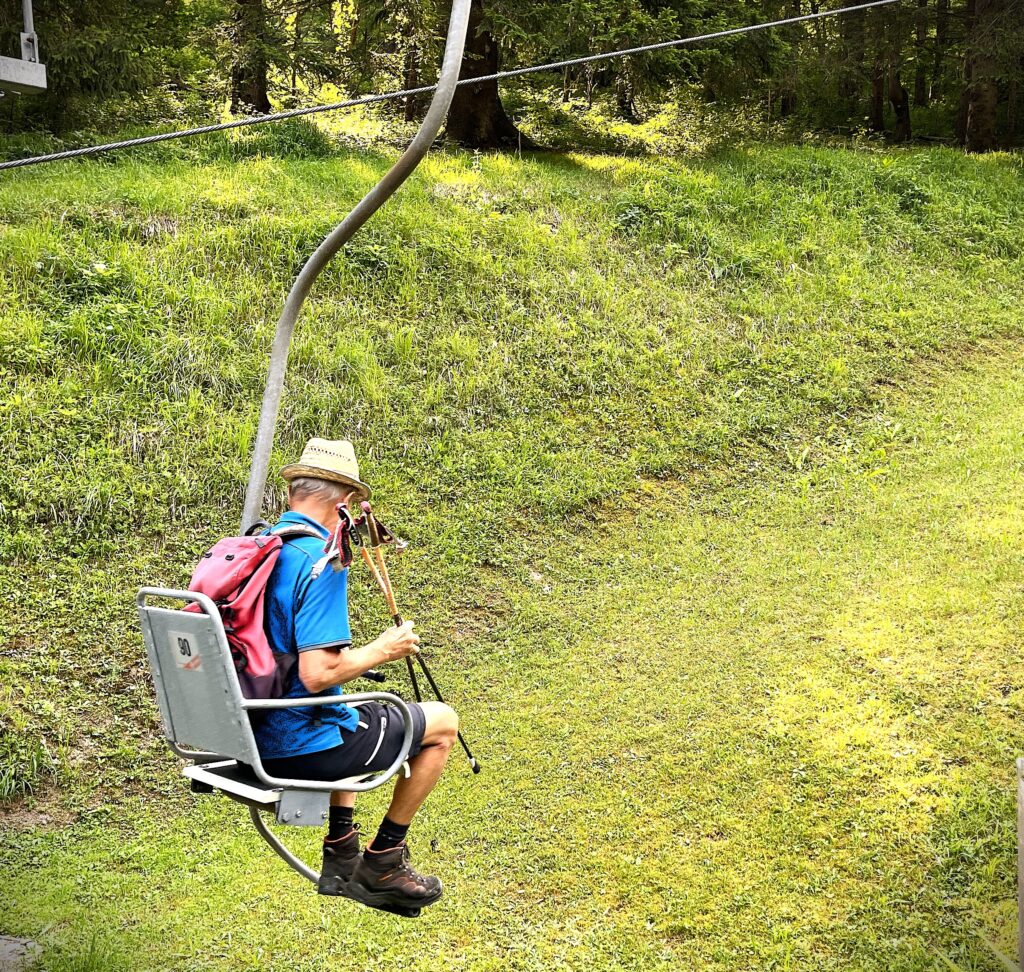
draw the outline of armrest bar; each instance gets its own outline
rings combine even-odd
[[[365,693],[356,695],[321,697],[310,697],[286,700],[246,700],[243,704],[246,709],[271,709],[296,707],[287,703],[295,703],[299,705],[319,705],[335,703],[378,701],[391,705],[401,713],[404,722],[403,739],[398,755],[388,768],[365,782],[351,783],[351,778],[333,781],[293,780],[270,776],[265,770],[261,761],[253,762],[252,768],[257,777],[268,786],[286,789],[297,789],[327,792],[341,791],[360,792],[371,790],[383,784],[396,775],[407,758],[412,745],[413,727],[412,716],[407,704],[397,696],[389,693]]]
[[[359,704],[367,702],[381,702],[394,705],[405,705],[399,697],[390,693],[359,693],[329,696],[310,696],[293,698],[271,699],[243,699],[242,707],[247,710],[268,710],[320,706],[334,704]]]

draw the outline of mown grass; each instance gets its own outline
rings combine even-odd
[[[1013,759],[1022,747],[1024,575],[1020,560],[1024,455],[1024,372],[1018,343],[918,391],[917,403],[896,392],[859,423],[847,446],[825,447],[805,469],[708,493],[652,484],[632,509],[610,509],[585,537],[551,545],[535,560],[533,576],[501,585],[509,608],[474,631],[434,629],[467,653],[457,692],[486,772],[475,778],[457,758],[416,826],[416,857],[447,880],[448,896],[415,924],[318,897],[280,865],[246,826],[244,811],[211,797],[175,798],[171,813],[154,786],[141,798],[112,801],[68,828],[22,830],[10,836],[11,872],[0,921],[22,935],[48,927],[46,968],[159,969],[355,968],[550,969],[1002,969],[1015,935]],[[289,841],[314,860],[319,833],[290,830]],[[371,826],[383,807],[380,793],[361,800],[361,818]]]
[[[566,663],[565,632],[550,628],[543,595],[522,615],[531,572],[545,575],[545,548],[590,525],[594,510],[653,482],[719,484],[792,472],[813,495],[816,456],[843,447],[873,470],[850,427],[887,384],[904,382],[922,357],[969,348],[980,338],[1021,334],[1023,191],[1019,158],[966,159],[952,152],[906,153],[758,147],[669,161],[588,155],[515,159],[436,153],[390,211],[322,278],[298,336],[277,449],[281,464],[313,433],[356,437],[384,516],[415,541],[401,578],[408,611],[449,648],[444,672],[472,724],[494,731],[501,774],[483,791],[449,786],[430,819],[451,824],[465,898],[443,939],[427,937],[433,954],[448,949],[473,966],[500,959],[470,946],[472,923],[515,951],[486,897],[507,889],[499,874],[522,866],[515,894],[538,909],[509,908],[510,921],[535,920],[545,942],[568,926],[563,945],[541,948],[539,966],[570,962],[571,947],[588,948],[598,964],[619,951],[638,920],[641,944],[664,934],[656,919],[619,902],[595,919],[589,884],[575,896],[555,880],[574,877],[571,853],[532,836],[513,837],[488,864],[486,834],[515,831],[501,778],[534,804],[537,759],[551,759],[574,725],[632,727],[628,708],[649,705],[621,682],[589,686],[588,661]],[[130,600],[140,583],[182,584],[200,547],[236,525],[273,321],[291,277],[313,245],[388,163],[386,151],[340,152],[311,140],[296,161],[294,139],[210,158],[197,148],[157,165],[152,156],[22,173],[0,184],[0,373],[11,391],[0,404],[0,585],[4,605],[0,755],[5,793],[35,792],[14,810],[74,823],[68,833],[22,832],[42,867],[67,839],[91,848],[72,871],[91,902],[125,889],[117,848],[126,840],[147,874],[166,859],[166,935],[190,908],[177,837],[161,849],[157,825],[193,838],[172,762],[162,756]],[[581,804],[593,819],[589,731],[557,766],[563,776],[538,790],[552,820]],[[600,687],[603,709],[537,720],[535,737],[517,716],[584,688],[588,706]],[[244,835],[235,838],[238,857],[268,889],[283,878]],[[357,628],[369,638],[381,624],[381,609],[364,585],[354,603]],[[675,813],[645,779],[642,811],[652,833]],[[168,941],[163,965],[199,963],[194,944]],[[616,865],[608,874],[627,898],[647,871]],[[601,559],[616,565],[633,527],[603,540]],[[202,803],[195,812],[224,835],[231,812]],[[722,661],[723,679],[740,679],[748,652],[737,648]],[[615,612],[589,603],[599,590],[579,589],[579,619]],[[16,918],[22,930],[58,903],[50,895]],[[366,963],[381,919],[344,914],[367,932]],[[223,946],[225,964],[261,960],[244,950]],[[884,425],[873,448],[886,449],[902,430]],[[491,726],[483,710],[509,713]],[[620,752],[603,770],[628,766]],[[589,839],[572,824],[573,847]]]

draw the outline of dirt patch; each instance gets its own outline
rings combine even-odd
[[[57,804],[61,790],[55,787],[47,787],[29,799],[16,799],[0,802],[0,830],[20,831],[48,829],[66,826],[74,821],[74,815]],[[0,971],[4,967],[0,963]]]

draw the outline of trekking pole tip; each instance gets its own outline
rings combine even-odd
[[[481,768],[476,759],[471,757],[470,762],[471,767],[474,774],[478,774],[481,772]]]

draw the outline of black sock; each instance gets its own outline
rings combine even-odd
[[[376,835],[368,849],[376,851],[382,851],[394,848],[403,842],[409,829],[409,825],[401,825],[394,822],[389,817],[385,816]]]
[[[329,828],[327,840],[336,840],[347,835],[353,828],[354,808],[331,805],[329,809]]]

